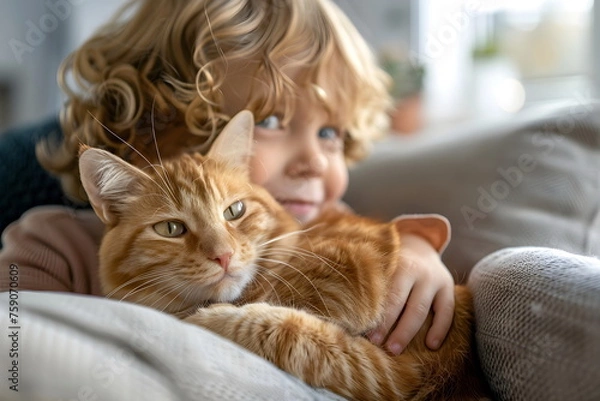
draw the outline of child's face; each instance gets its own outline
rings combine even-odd
[[[252,181],[263,186],[292,214],[301,222],[307,222],[315,218],[327,204],[338,202],[345,192],[348,182],[348,174],[344,156],[343,137],[344,133],[332,123],[328,114],[320,103],[309,101],[310,97],[300,90],[293,114],[285,126],[282,123],[283,116],[275,114],[257,123],[254,131],[255,143],[250,165]],[[243,73],[227,75],[227,83],[223,88],[225,104],[224,111],[232,116],[246,107],[247,91],[245,84],[249,77]]]

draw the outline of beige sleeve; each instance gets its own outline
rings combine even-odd
[[[8,226],[2,235],[3,247],[0,251],[0,291],[7,291],[12,282],[13,289],[17,281],[19,290],[35,290],[72,292],[86,294],[101,295],[101,290],[98,273],[98,249],[104,226],[91,210],[78,210],[57,206],[43,206],[29,210],[17,221]]]
[[[448,219],[441,215],[435,214],[411,214],[409,215],[402,215],[397,217],[392,221],[396,222],[396,226],[399,232],[415,234],[425,239],[441,254],[446,248],[450,240],[451,234],[451,227]]]

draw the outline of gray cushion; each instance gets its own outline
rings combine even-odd
[[[575,255],[555,249],[522,247],[505,249],[496,252],[480,261],[470,275],[469,284],[474,294],[477,328],[476,337],[483,368],[497,400],[526,401],[568,400],[587,401],[600,401],[600,259]]]
[[[597,254],[600,250],[600,107],[594,102],[532,110],[517,116],[510,122],[469,125],[442,133],[390,138],[376,145],[372,157],[352,170],[349,190],[345,199],[357,212],[387,219],[402,213],[439,213],[448,217],[452,225],[453,238],[442,259],[460,281],[465,281],[468,273],[478,260],[496,250],[513,246],[542,246],[561,249],[581,254]]]

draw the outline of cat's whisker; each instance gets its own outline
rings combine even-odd
[[[288,260],[291,257],[297,257],[304,260],[312,258],[321,261],[324,265],[328,267],[335,272],[342,278],[351,284],[351,282],[336,266],[340,265],[330,259],[317,254],[313,252],[308,251],[299,247],[281,247],[279,248],[272,248],[263,255],[268,256],[276,257],[282,255],[288,257]]]
[[[292,307],[297,307],[295,300],[294,292],[298,294],[300,299],[304,299],[304,294],[296,288],[290,283],[281,276],[269,269],[262,268],[267,274],[261,274],[261,277],[265,278],[272,288],[273,290],[272,294],[274,294],[277,300],[277,305],[284,305]],[[266,279],[266,275],[269,275],[274,277],[280,282],[287,286],[290,290],[290,293],[287,295],[292,297],[285,302],[282,301],[276,288],[270,281]],[[311,307],[314,311],[318,311],[324,318],[325,314],[315,305],[311,303],[304,303],[303,306]],[[260,286],[264,289],[262,285]]]
[[[329,265],[335,263],[329,259],[320,257],[313,252],[309,251],[297,246],[284,246],[282,247],[272,247],[267,250],[264,254],[279,255],[283,255],[289,257],[295,257],[299,258],[303,260],[312,259],[318,259],[325,263]]]
[[[327,312],[326,314],[319,310],[322,315],[326,315],[332,318],[332,315],[329,309],[325,300],[322,296],[319,288],[315,286],[312,280],[303,272],[290,264],[276,259],[272,259],[261,257],[260,256],[259,260],[277,264],[281,264],[285,266],[290,268],[302,276],[313,288],[320,299]]]
[[[152,166],[152,163],[140,152],[132,145],[128,142],[119,136],[115,133],[90,112],[88,111],[91,117],[107,131],[137,154],[145,161],[146,161],[149,166]]]
[[[157,174],[161,179],[166,188],[168,193],[165,195],[175,198],[175,192],[173,189],[173,185],[167,173],[163,163],[162,157],[159,150],[157,140],[156,138],[155,121],[154,115],[155,111],[156,95],[153,99],[151,110],[151,131],[153,140],[155,147],[157,158],[162,171],[165,173],[164,176],[160,174]]]
[[[164,298],[175,292],[177,292],[181,283],[178,283],[174,286],[166,286],[166,280],[162,282],[153,282],[152,286],[160,284],[162,289],[168,288],[168,291],[162,292],[161,296],[157,298],[149,305],[144,301],[147,299],[153,297],[157,294],[155,293],[148,294],[139,300],[148,306],[152,307],[158,310],[164,311],[166,306],[162,309],[154,306]],[[174,300],[175,298],[171,299]]]
[[[278,304],[281,304],[281,299],[278,294],[275,287],[267,277],[259,270],[263,269],[267,272],[272,273],[276,278],[280,277],[274,273],[270,272],[268,269],[264,269],[258,265],[258,269],[256,271],[256,275],[253,280],[256,283],[261,287],[263,295],[268,293],[260,280],[256,280],[257,276],[264,279],[269,285],[273,291],[271,292],[276,295],[275,296],[277,299]],[[286,284],[285,279],[284,281],[281,277],[280,281]],[[293,287],[289,287],[289,288],[293,289]]]
[[[164,211],[163,215],[167,215],[170,213],[168,213],[170,209],[168,205],[166,204],[168,202],[164,202],[166,203],[164,204],[157,208],[153,211],[152,218],[155,219],[157,215]]]
[[[162,284],[160,280],[154,280],[151,282],[149,281],[141,284],[135,287],[130,291],[119,299],[122,301],[125,301],[144,290],[147,290],[153,287],[156,287]],[[150,293],[133,301],[137,303],[146,304],[146,300],[154,295],[154,293]]]
[[[331,259],[324,256],[318,254],[312,251],[307,250],[299,247],[295,247],[294,252],[297,252],[301,254],[310,258],[314,258],[319,260],[323,263],[330,267],[334,268],[334,265],[339,265],[338,263]]]
[[[275,237],[265,242],[258,245],[259,249],[278,241],[288,238],[295,235],[305,234],[321,225],[319,224],[313,226],[303,230],[298,230],[289,232]]]
[[[188,298],[193,297],[198,298],[197,289],[196,287],[186,286],[184,289],[185,294],[184,298],[182,302],[183,306],[188,304]],[[178,313],[192,309],[194,310],[200,307],[205,307],[209,304],[209,300],[203,300],[202,303],[194,302],[192,306],[186,307],[175,312]]]
[[[124,139],[119,136],[115,133],[90,112],[88,112],[94,120],[100,124],[103,128],[133,151],[141,158],[146,162],[148,167],[150,167],[163,182],[163,186],[154,179],[151,180],[165,193],[166,197],[174,196],[174,192],[172,188],[159,171],[159,166],[161,171],[165,171],[159,154],[158,156],[161,164],[157,166],[156,164],[150,162],[150,160],[139,151],[132,145]],[[155,146],[157,146],[155,134],[154,127],[152,129]],[[154,124],[154,119],[152,119],[152,124]],[[165,191],[165,187],[167,188]]]
[[[151,110],[151,129],[152,137],[155,147],[157,158],[161,167],[162,167],[164,171],[164,166],[163,164],[161,155],[158,146],[157,140],[156,138],[155,121],[154,114],[155,112],[156,94],[153,99]]]
[[[168,282],[171,278],[170,276],[162,272],[158,274],[142,284],[135,287],[122,297],[121,300],[124,300],[138,293],[143,290],[145,290],[151,287],[159,285],[163,285]],[[142,301],[154,295],[153,293],[146,295],[139,300]]]
[[[285,249],[289,251],[289,255],[298,256],[298,253],[306,256],[316,258],[340,274],[343,278],[347,279],[341,272],[334,267],[335,262],[330,259],[321,256],[297,246],[288,246],[284,247],[276,248],[270,246],[269,251],[276,249]],[[299,230],[287,233],[276,237],[258,245],[257,249],[262,249],[274,242],[287,238],[291,236],[296,235],[307,233],[316,228],[323,225],[322,224],[318,224],[303,230]]]
[[[120,285],[116,287],[105,296],[111,298],[119,291],[125,287],[130,285],[138,281],[154,278],[158,276],[161,276],[165,273],[157,271],[152,271],[143,273],[133,277]]]
[[[171,288],[159,298],[150,306],[154,307],[155,304],[162,300],[165,296],[175,293],[179,295],[182,293],[181,289],[186,289],[187,287],[187,283],[183,282],[181,282]],[[163,312],[168,309],[168,307],[179,297],[171,297],[171,300],[159,310],[163,311]],[[180,304],[182,303],[180,300]]]
[[[163,165],[158,165],[163,171],[163,174],[159,173],[156,167],[157,165],[153,164],[154,165],[148,166],[153,168],[156,172],[156,176],[160,179],[161,182],[159,182],[155,179],[152,179],[153,183],[160,189],[167,200],[176,199],[175,192],[172,187],[170,181],[166,172]]]
[[[278,293],[275,286],[271,283],[272,282],[265,277],[268,275],[275,277],[279,281],[285,285],[290,291],[292,297],[294,296],[293,294],[295,291],[298,295],[302,295],[298,289],[297,289],[280,275],[276,273],[269,269],[261,268],[265,273],[259,272],[257,270],[257,274],[264,278],[271,287],[274,293],[277,298],[277,302],[280,304],[282,302]],[[261,286],[264,292],[264,287],[261,285]]]

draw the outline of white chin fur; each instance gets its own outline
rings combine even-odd
[[[244,290],[252,278],[252,274],[245,274],[241,276],[229,277],[218,284],[218,288],[215,288],[214,295],[210,298],[211,302],[232,302],[238,299],[242,294]]]

